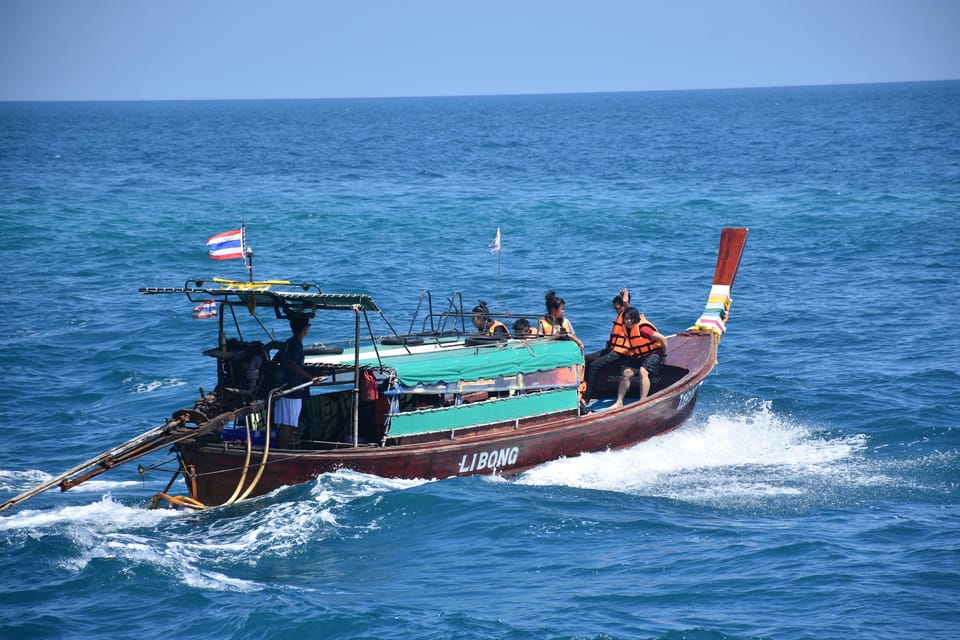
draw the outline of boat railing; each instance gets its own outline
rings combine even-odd
[[[466,333],[466,325],[463,313],[463,301],[461,292],[455,291],[446,298],[447,307],[444,311],[436,312],[434,310],[432,293],[428,290],[422,290],[408,330],[408,335],[441,335],[453,333]],[[422,320],[420,315],[425,303],[426,308]],[[420,322],[419,330],[417,327],[418,318]],[[460,324],[459,329],[457,325],[458,319]]]

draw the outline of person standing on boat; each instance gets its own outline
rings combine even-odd
[[[487,305],[484,301],[480,300],[478,305],[472,311],[472,321],[475,328],[482,334],[492,336],[500,336],[504,338],[509,337],[509,331],[507,327],[504,323],[490,317]]]
[[[309,331],[309,318],[301,316],[290,317],[289,324],[293,334],[286,342],[280,354],[280,362],[284,385],[289,388],[300,386],[307,382],[319,383],[319,378],[311,376],[304,367],[305,358],[303,340]],[[286,449],[299,445],[299,417],[301,412],[303,399],[309,396],[309,389],[305,388],[276,400],[274,412],[274,422],[277,428],[277,448]]]
[[[639,373],[641,389],[640,401],[645,400],[652,384],[658,381],[661,366],[667,355],[667,340],[645,316],[632,306],[623,312],[623,320],[629,336],[629,350],[624,359],[624,366],[621,373],[616,402],[609,408],[614,409],[623,407],[623,401],[629,388],[631,378],[635,373]]]
[[[563,336],[575,342],[582,350],[584,345],[580,339],[576,336],[572,325],[569,320],[565,317],[565,300],[557,296],[554,290],[550,290],[545,297],[547,314],[539,319],[539,334],[547,336]]]

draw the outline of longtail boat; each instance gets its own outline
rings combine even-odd
[[[161,425],[1,504],[1,512],[57,484],[63,491],[118,465],[168,447],[176,457],[178,469],[165,490],[150,502],[196,508],[228,505],[343,468],[394,478],[435,479],[476,474],[515,474],[551,460],[630,446],[678,427],[693,413],[700,386],[716,364],[718,344],[726,329],[732,289],[746,241],[746,228],[727,228],[723,229],[713,280],[704,312],[689,329],[668,337],[668,352],[659,380],[641,402],[636,379],[622,407],[595,410],[610,405],[620,381],[620,370],[601,370],[590,398],[581,398],[585,355],[575,342],[550,336],[495,337],[468,333],[462,302],[454,294],[443,311],[434,313],[432,296],[423,292],[408,331],[399,334],[369,295],[326,293],[315,284],[278,281],[245,282],[188,280],[183,287],[140,289],[143,295],[177,294],[218,309],[218,343],[203,353],[217,363],[217,385],[188,408],[176,411]],[[301,388],[286,389],[276,382],[276,352],[283,346],[268,332],[264,341],[245,338],[242,321],[265,330],[264,317],[272,314],[274,322],[323,314],[323,328],[339,326],[347,335],[346,339],[305,345],[305,368],[319,379],[303,402],[297,446],[279,449],[271,417],[275,399]],[[178,475],[182,475],[188,494],[180,497],[169,493]],[[331,314],[340,314],[340,322],[325,320]],[[584,400],[596,409],[585,412]],[[388,329],[378,334],[373,325]]]

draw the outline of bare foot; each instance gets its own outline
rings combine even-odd
[[[614,403],[609,407],[610,410],[614,409],[618,409],[623,407],[623,405],[622,401],[618,401]]]

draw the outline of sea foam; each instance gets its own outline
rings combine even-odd
[[[720,506],[738,504],[746,500],[759,502],[782,496],[809,496],[821,492],[825,483],[874,484],[877,474],[863,467],[861,457],[867,443],[866,435],[833,435],[816,426],[799,423],[774,413],[768,403],[752,403],[751,407],[734,414],[715,414],[692,420],[676,430],[623,450],[601,452],[547,463],[524,474],[518,482],[531,485],[559,485],[673,499]]]

